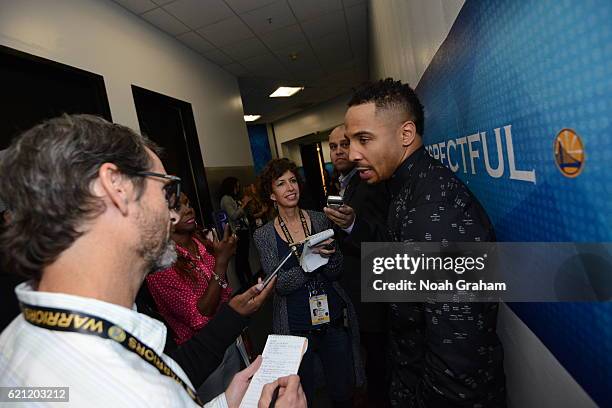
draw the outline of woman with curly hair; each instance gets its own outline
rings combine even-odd
[[[315,356],[319,357],[325,373],[328,393],[335,407],[351,407],[354,387],[363,384],[363,371],[359,355],[359,330],[353,306],[338,282],[342,269],[342,256],[332,239],[325,241],[314,250],[324,257],[329,258],[328,263],[309,273],[303,270],[299,262],[301,247],[289,245],[303,240],[308,236],[332,227],[324,213],[302,210],[298,205],[302,183],[295,164],[287,159],[275,159],[268,163],[260,177],[260,189],[262,200],[276,209],[276,217],[254,232],[254,238],[265,274],[270,274],[291,250],[294,254],[278,273],[273,310],[273,327],[276,334],[298,335],[308,338],[308,348],[300,366],[299,373],[308,402],[312,406],[315,384]]]

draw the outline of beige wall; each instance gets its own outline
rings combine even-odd
[[[252,166],[233,166],[229,167],[225,167],[206,167],[206,175],[208,184],[210,188],[211,202],[214,210],[220,209],[220,200],[219,191],[222,181],[227,177],[232,176],[238,178],[243,187],[256,181],[255,173]]]
[[[303,166],[300,150],[300,145],[297,141],[284,146],[287,153],[284,157],[286,157],[295,162],[298,167]],[[324,162],[330,162],[330,153],[329,146],[326,139],[323,141],[321,141],[322,151]]]
[[[300,150],[301,145],[316,143],[321,143],[322,151],[324,162],[330,162],[330,151],[328,142],[329,138],[330,128],[329,130],[318,132],[315,134],[291,140],[282,144],[282,156],[290,159],[299,167],[303,166]]]
[[[162,32],[109,0],[22,0],[16,1],[0,0],[0,44],[45,58],[103,75],[114,121],[138,129],[138,122],[131,92],[132,84],[191,103],[193,109],[205,167],[253,166],[237,79]]]
[[[344,122],[344,115],[350,95],[343,95],[329,101],[281,120],[274,123],[274,127],[279,154],[283,155],[282,144],[310,134],[327,130],[336,126]]]

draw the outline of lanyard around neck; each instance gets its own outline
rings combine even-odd
[[[279,223],[287,241],[289,246],[299,260],[301,253],[298,249],[298,245],[290,245],[294,243],[294,242],[292,237],[282,217],[278,214]],[[298,209],[303,230],[306,238],[310,235],[307,223],[305,218],[302,212],[302,210]]]
[[[179,377],[152,348],[143,343],[133,335],[111,322],[97,316],[81,312],[57,308],[50,308],[31,305],[21,302],[20,306],[25,320],[32,325],[50,330],[68,332],[74,332],[82,334],[93,335],[105,339],[111,339],[122,345],[125,349],[136,354],[158,370],[160,374],[167,376],[183,387],[191,399],[200,406],[204,405],[194,390]]]

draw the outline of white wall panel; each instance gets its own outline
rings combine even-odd
[[[371,79],[378,79],[386,77],[391,77],[410,83],[413,87],[417,85],[419,80],[447,35],[465,0],[370,0],[370,73]]]
[[[249,166],[253,165],[237,81],[234,77],[115,3],[107,0],[60,0],[48,1],[25,0],[15,1],[1,0],[0,5],[0,44],[28,53],[96,73],[104,77],[111,110],[114,121],[138,129],[138,121],[131,91],[132,84],[182,100],[192,104],[204,162],[206,167]]]

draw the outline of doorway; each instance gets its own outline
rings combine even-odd
[[[6,149],[16,136],[47,119],[53,118],[64,114],[91,114],[100,116],[112,122],[112,120],[103,77],[94,73],[29,54],[0,45],[0,101],[3,113],[0,119],[0,150]],[[0,270],[0,332],[21,312],[14,290],[15,286],[24,281],[24,277],[14,275],[12,271]],[[9,175],[0,175],[0,182],[10,182]],[[10,198],[4,201],[10,204]]]
[[[209,191],[191,104],[177,99],[136,86],[132,85],[132,90],[141,132],[163,148],[163,153],[161,159],[168,174],[178,175],[182,179],[181,188],[190,199],[200,225],[212,225],[212,209]]]
[[[321,211],[324,206],[326,201],[327,191],[329,184],[329,177],[325,168],[325,164],[321,142],[317,142],[308,144],[300,145],[300,151],[305,181],[305,185],[304,189],[306,194],[301,195],[304,201],[301,205],[305,208]]]
[[[41,122],[65,114],[91,114],[100,116],[112,122],[112,120],[103,77],[94,73],[83,70],[6,47],[0,45],[0,100],[3,112],[0,122],[0,150],[7,148],[15,136]]]

